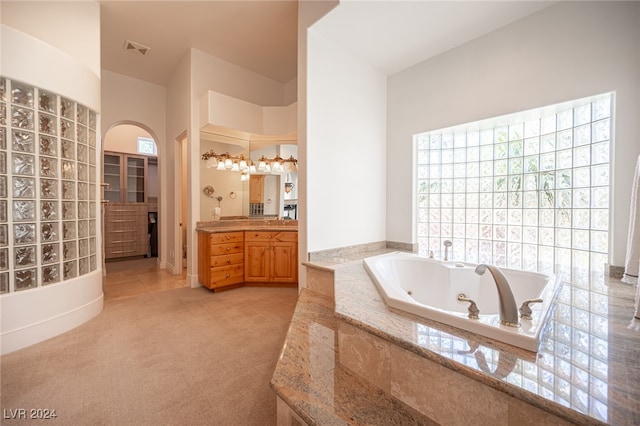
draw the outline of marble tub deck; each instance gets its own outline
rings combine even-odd
[[[307,264],[309,289],[302,289],[282,353],[270,384],[278,395],[306,424],[506,424],[530,424],[631,425],[640,423],[640,334],[626,328],[633,313],[635,287],[623,284],[618,280],[593,277],[586,283],[564,283],[557,297],[552,319],[536,354],[423,319],[394,312],[386,307],[359,260]],[[334,288],[326,289],[326,280],[333,280]]]

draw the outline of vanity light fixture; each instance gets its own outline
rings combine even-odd
[[[207,168],[216,168],[216,170],[228,170],[242,172],[241,180],[248,180],[248,174],[252,174],[257,172],[266,173],[279,173],[287,171],[293,171],[297,170],[297,161],[292,154],[289,158],[284,159],[279,156],[273,158],[269,158],[262,156],[257,162],[257,167],[253,160],[248,159],[243,155],[235,156],[228,153],[217,154],[211,150],[202,154],[202,160],[204,160]],[[246,174],[246,178],[242,179]]]

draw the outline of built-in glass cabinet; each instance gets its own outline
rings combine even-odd
[[[142,157],[119,153],[105,152],[103,166],[104,199],[114,203],[143,203],[147,201],[146,184],[147,157]]]
[[[118,154],[105,154],[104,155],[103,171],[104,195],[104,199],[110,202],[120,202],[122,189],[121,180],[121,169],[122,167],[121,162],[122,156]]]
[[[127,182],[125,191],[126,195],[126,202],[146,202],[146,189],[145,191],[146,178],[147,158],[126,156],[127,172]]]

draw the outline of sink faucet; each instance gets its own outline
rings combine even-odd
[[[503,273],[495,266],[484,264],[480,264],[475,268],[475,272],[479,275],[483,275],[487,269],[491,272],[498,290],[500,309],[500,320],[501,324],[513,327],[519,327],[520,325],[518,318],[518,309],[512,292],[509,284]]]

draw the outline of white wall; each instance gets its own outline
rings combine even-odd
[[[386,187],[386,76],[326,39],[312,27],[308,34],[307,82],[306,153],[306,202],[301,208],[307,219],[307,248],[309,252],[386,240]],[[339,6],[329,13],[340,13]]]
[[[103,146],[105,151],[119,152],[133,154],[138,154],[137,145],[138,137],[149,138],[154,138],[151,134],[139,126],[126,124],[122,124],[111,128],[105,135],[103,142]]]
[[[308,162],[307,145],[308,137],[307,114],[308,110],[307,105],[307,76],[309,52],[308,39],[309,28],[320,18],[337,5],[338,1],[306,1],[298,3],[298,28],[297,61],[298,68],[297,79],[297,99],[298,103],[297,114],[298,142],[298,157],[299,162],[298,175],[298,204],[301,208],[298,212],[298,258],[300,263],[307,260],[308,252],[308,231],[309,227],[306,209],[307,201],[307,179],[306,166]],[[306,287],[306,268],[299,266],[299,288]]]
[[[63,52],[75,61],[79,61],[98,77],[101,73],[100,66],[100,45],[99,6],[98,2],[89,0],[81,2],[55,1],[0,1],[0,16],[3,22],[18,30],[28,34]],[[98,14],[98,21],[96,26],[96,14]]]
[[[102,74],[102,101],[103,113],[101,119],[104,136],[112,126],[119,124],[140,124],[151,133],[156,140],[158,148],[166,143],[165,131],[166,103],[166,89],[162,86],[109,71],[104,70]]]
[[[209,90],[221,93],[240,100],[263,106],[278,106],[289,105],[291,101],[285,103],[285,84],[281,83],[212,56],[195,49],[191,49],[192,89],[196,100]]]
[[[191,109],[191,99],[190,82],[191,76],[190,51],[183,58],[171,76],[166,88],[166,125],[167,145],[166,149],[167,161],[160,169],[164,181],[162,201],[166,201],[166,220],[160,222],[160,241],[167,240],[167,269],[177,274],[182,272],[181,255],[182,250],[180,242],[182,231],[177,229],[176,224],[181,223],[186,226],[186,214],[181,215],[175,206],[182,206],[181,193],[181,182],[178,176],[181,169],[180,162],[182,148],[177,141],[185,137],[187,146],[191,133],[190,123]],[[188,151],[188,146],[184,147],[184,153]]]
[[[285,83],[284,88],[283,105],[289,105],[297,101],[297,78],[290,80],[289,82]]]
[[[173,167],[174,156],[172,151],[174,143],[166,138],[167,104],[167,91],[165,87],[105,70],[103,70],[101,90],[102,96],[102,109],[101,122],[103,131],[102,138],[115,126],[122,124],[132,124],[147,130],[156,143],[158,155],[158,174],[161,188],[167,187],[171,182],[169,172]],[[159,232],[159,244],[158,259],[160,268],[165,268],[172,264],[169,258],[170,241],[168,235],[169,226],[172,212],[169,212],[169,206],[173,206],[173,200],[166,196],[170,195],[160,191],[158,210]]]
[[[3,76],[40,87],[82,103],[96,112],[100,112],[100,84],[99,61],[99,28],[100,16],[98,2],[67,3],[63,5],[48,3],[34,5],[27,2],[6,3],[2,2],[2,12],[0,72]],[[14,351],[65,332],[87,321],[100,313],[103,307],[102,269],[99,265],[97,270],[79,277],[42,287],[7,294],[0,296],[0,336],[2,354]],[[97,257],[102,257],[102,236],[97,235]],[[101,228],[101,219],[97,217],[97,229]],[[99,153],[101,143],[97,140]],[[10,214],[10,223],[14,220]]]
[[[623,266],[625,255],[632,176],[636,159],[640,153],[640,24],[640,2],[562,2],[515,23],[389,77],[388,86],[388,115],[387,240],[415,243],[412,174],[412,134],[612,91],[616,91],[615,130],[612,153],[612,196],[610,264]]]

